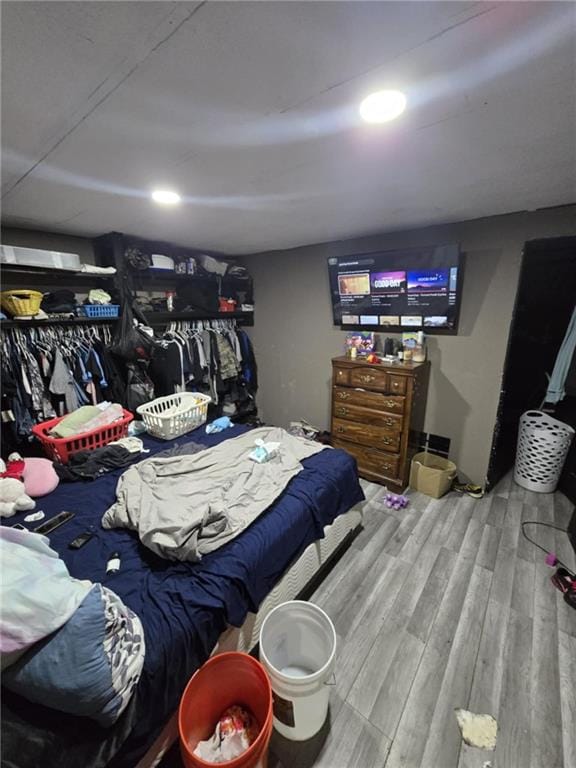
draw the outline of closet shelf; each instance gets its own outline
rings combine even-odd
[[[58,267],[38,267],[27,264],[13,264],[2,262],[0,265],[0,271],[13,273],[16,272],[24,272],[36,275],[50,275],[51,277],[60,276],[85,278],[92,281],[95,278],[99,280],[109,280],[117,275],[115,272],[108,274],[103,274],[99,272],[81,272],[76,269],[61,269]]]
[[[105,274],[86,272],[82,272],[74,270],[16,264],[0,263],[0,272],[3,280],[8,279],[12,282],[12,278],[22,279],[28,276],[36,280],[43,277],[51,279],[57,278],[59,282],[64,280],[71,283],[82,282],[94,282],[94,280],[110,280],[115,278],[116,274]]]
[[[239,285],[251,282],[251,278],[247,276],[227,275],[219,276],[213,273],[205,273],[185,274],[179,273],[169,270],[145,270],[132,272],[132,277],[136,290],[140,290],[138,283],[160,285],[194,283],[217,283],[221,280],[223,284],[237,284]]]
[[[176,311],[170,312],[167,311],[163,312],[144,312],[145,318],[150,325],[166,324],[173,321],[184,320],[200,320],[235,319],[239,321],[241,325],[253,325],[253,320],[254,312],[235,312],[213,313],[200,313],[188,311]]]
[[[20,328],[48,326],[57,324],[69,326],[102,324],[109,323],[115,323],[120,318],[94,318],[81,317],[77,318],[57,319],[35,319],[9,320],[0,320],[0,329],[15,328]]]

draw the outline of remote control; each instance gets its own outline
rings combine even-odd
[[[48,534],[75,516],[74,512],[63,511],[35,528],[34,527],[34,532],[41,534]]]
[[[84,532],[77,537],[68,545],[70,549],[79,549],[83,546],[94,536],[94,532]]]

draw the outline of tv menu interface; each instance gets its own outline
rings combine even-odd
[[[405,329],[456,329],[460,289],[460,254],[458,245],[444,245],[424,249],[384,252],[348,257],[329,258],[328,262],[335,324],[350,327],[369,327]]]

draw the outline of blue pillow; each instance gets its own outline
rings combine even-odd
[[[136,615],[111,591],[96,583],[76,611],[64,626],[37,644],[3,673],[2,684],[29,700],[64,712],[90,717],[105,726],[112,725],[124,710],[140,677],[144,659],[144,641],[141,623]]]

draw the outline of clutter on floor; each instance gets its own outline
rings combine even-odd
[[[455,464],[447,459],[429,452],[420,452],[413,456],[411,465],[409,481],[410,488],[435,498],[440,498],[450,490],[456,476],[457,468]]]
[[[576,609],[576,573],[553,552],[548,550],[529,536],[526,532],[527,526],[540,526],[562,532],[568,534],[568,529],[554,524],[542,521],[522,521],[521,526],[522,536],[546,555],[545,561],[546,565],[553,568],[559,566],[551,578],[552,585],[563,594],[564,600],[570,607]]]
[[[472,498],[479,499],[484,496],[484,490],[482,486],[471,483],[462,482],[456,477],[452,484],[452,490],[462,494],[470,496]]]
[[[222,763],[233,759],[244,753],[255,740],[259,731],[258,725],[251,712],[241,705],[233,705],[224,712],[218,722],[211,738],[204,741],[200,741],[194,750],[196,756],[210,763]]]
[[[498,727],[497,722],[491,715],[485,714],[478,714],[459,708],[455,710],[457,722],[461,732],[463,741],[470,746],[486,750],[494,750],[496,746],[497,734]]]
[[[407,507],[409,503],[409,498],[404,495],[399,495],[391,493],[387,493],[384,500],[387,508],[392,508],[396,510],[403,509]]]

